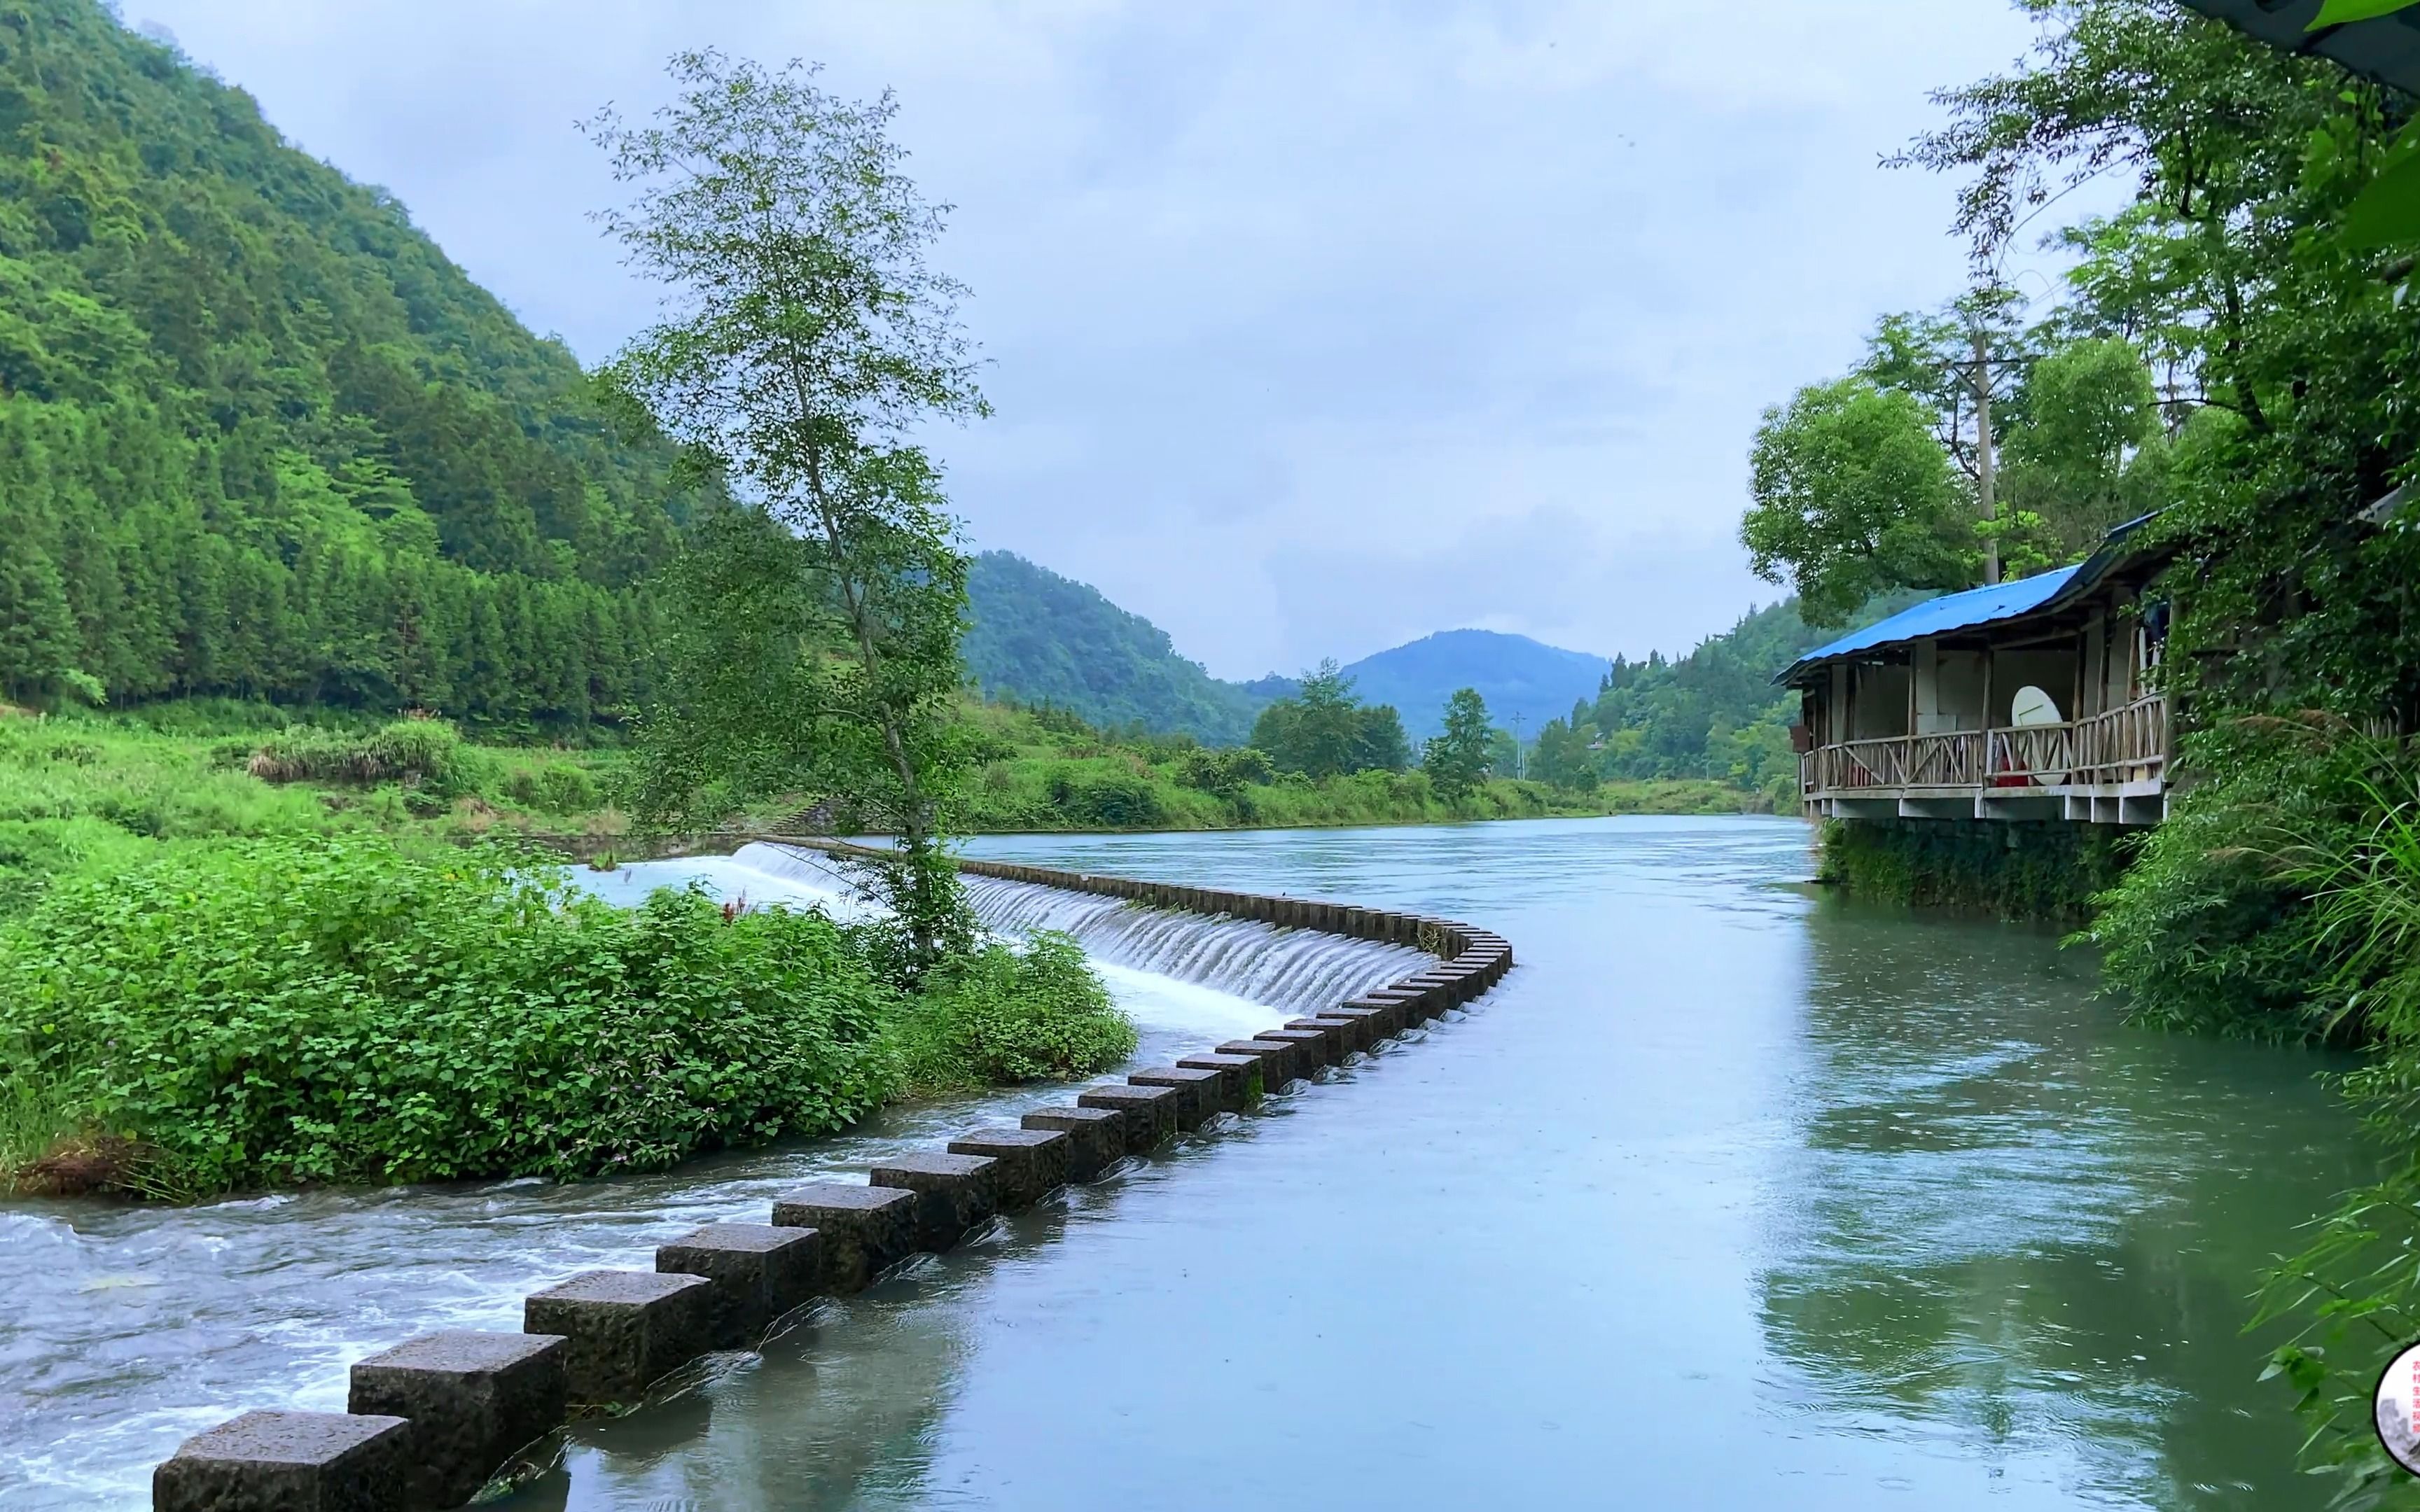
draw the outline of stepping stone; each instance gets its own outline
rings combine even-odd
[[[954,1154],[992,1158],[994,1162],[999,1206],[1003,1211],[1023,1210],[1068,1179],[1071,1139],[1065,1133],[1055,1130],[1019,1127],[982,1129],[952,1141],[947,1148]]]
[[[1289,1020],[1285,1028],[1318,1033],[1325,1037],[1328,1057],[1331,1063],[1342,1065],[1357,1047],[1356,1042],[1359,1036],[1359,1025],[1354,1021],[1315,1016]]]
[[[1261,1033],[1254,1037],[1259,1040],[1291,1044],[1295,1048],[1296,1057],[1294,1063],[1295,1073],[1307,1079],[1330,1061],[1328,1034],[1323,1030],[1301,1030],[1280,1028]]]
[[[524,1299],[525,1333],[561,1335],[569,1341],[568,1393],[571,1401],[584,1406],[637,1403],[647,1386],[710,1348],[710,1283],[702,1276],[600,1269],[586,1273]]]
[[[566,1418],[568,1341],[560,1335],[447,1330],[421,1336],[360,1361],[350,1370],[348,1410],[352,1414],[396,1416],[411,1421],[408,1498],[416,1506],[449,1508],[467,1503],[514,1455],[563,1425]]]
[[[1128,1152],[1140,1153],[1151,1149],[1175,1130],[1178,1094],[1171,1088],[1132,1085],[1111,1086],[1091,1087],[1078,1096],[1078,1106],[1112,1109],[1125,1114]]]
[[[968,1232],[998,1211],[997,1162],[991,1158],[943,1153],[902,1155],[874,1167],[868,1179],[873,1186],[905,1189],[916,1195],[917,1246],[939,1253],[954,1247]]]
[[[819,1234],[823,1259],[823,1288],[834,1293],[855,1292],[869,1285],[884,1270],[914,1251],[916,1195],[899,1189],[829,1182],[812,1184],[783,1195],[773,1205],[772,1219],[776,1227],[812,1228]]]
[[[1317,1016],[1325,1018],[1352,1017],[1363,1020],[1365,1024],[1364,1048],[1370,1048],[1399,1032],[1401,1015],[1399,1007],[1377,1006],[1357,999],[1329,1010]]]
[[[711,1284],[709,1337],[715,1349],[753,1348],[775,1320],[814,1298],[820,1289],[823,1275],[822,1237],[816,1228],[737,1223],[708,1224],[656,1250],[657,1272],[705,1277]]]
[[[1251,1057],[1261,1062],[1263,1086],[1264,1094],[1278,1092],[1293,1077],[1295,1054],[1291,1044],[1255,1040],[1241,1040],[1223,1042],[1216,1048],[1216,1054]]]
[[[1236,1054],[1206,1053],[1179,1058],[1177,1065],[1181,1069],[1212,1071],[1219,1074],[1219,1100],[1222,1107],[1231,1111],[1240,1111],[1260,1097],[1263,1084],[1262,1057]]]
[[[396,1415],[254,1411],[184,1442],[174,1456],[154,1468],[151,1504],[156,1512],[400,1512],[406,1507],[411,1452],[411,1424]]]
[[[1023,1115],[1019,1122],[1027,1130],[1060,1132],[1068,1137],[1068,1180],[1080,1182],[1092,1180],[1125,1154],[1125,1114],[1115,1109],[1078,1106],[1040,1108]]]
[[[1216,1070],[1157,1067],[1130,1073],[1127,1079],[1130,1086],[1170,1088],[1179,1095],[1176,1118],[1179,1128],[1194,1129],[1221,1110],[1221,1073]]]

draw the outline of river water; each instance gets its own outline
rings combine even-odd
[[[2253,1383],[2266,1343],[2239,1334],[2258,1266],[2364,1167],[2350,1120],[2315,1079],[2317,1056],[2128,1031],[2092,993],[2091,964],[2041,932],[1858,908],[1807,890],[1807,829],[1782,820],[1616,819],[1388,830],[984,840],[976,855],[1432,911],[1485,924],[1512,940],[1519,968],[1470,1011],[1028,1214],[815,1315],[758,1354],[716,1358],[670,1400],[628,1419],[577,1427],[554,1473],[504,1504],[536,1509],[1652,1506],[2273,1508],[2310,1504],[2280,1391]],[[702,1220],[756,1216],[783,1185],[1067,1094],[1049,1088],[895,1117],[854,1136],[586,1187],[517,1183],[226,1201],[171,1212],[80,1202],[0,1205],[0,1506],[142,1506],[148,1465],[189,1432],[246,1406],[340,1406],[349,1360],[429,1326],[513,1327],[521,1293],[590,1264],[644,1265],[648,1246]],[[1229,925],[1169,932],[1062,898],[996,891],[994,918],[1079,928],[1159,1059],[1282,1017],[1270,1004],[1394,973],[1383,947],[1321,954],[1307,940]],[[755,863],[660,863],[762,899],[816,896],[815,876],[758,856]]]

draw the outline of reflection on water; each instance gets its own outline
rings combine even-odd
[[[1768,1197],[1788,1239],[1761,1277],[1763,1322],[1776,1351],[1807,1373],[1810,1403],[1881,1430],[1976,1439],[2001,1455],[2071,1458],[2078,1492],[2179,1507],[2276,1506],[2299,1435],[2275,1387],[2255,1385],[2260,1344],[2242,1336],[2253,1278],[2325,1194],[2361,1180],[2364,1166],[2340,1113],[2313,1083],[2322,1057],[2137,1034],[2115,1026],[2107,1004],[2089,1000],[2091,964],[2030,933],[1834,905],[1810,911],[1797,1153],[1778,1168]]]

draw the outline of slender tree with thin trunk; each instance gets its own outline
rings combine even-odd
[[[966,566],[930,461],[908,440],[920,425],[987,414],[955,307],[964,288],[927,262],[948,208],[927,202],[902,171],[905,153],[890,137],[893,98],[852,103],[822,90],[809,64],[770,69],[709,51],[679,54],[669,66],[678,95],[641,123],[606,109],[585,125],[632,198],[597,218],[663,298],[659,317],[625,347],[601,377],[712,471],[761,528],[724,530],[714,557],[688,576],[692,680],[672,688],[649,720],[644,810],[693,818],[772,792],[818,793],[897,835],[899,861],[873,872],[899,924],[905,973],[921,973],[964,927],[964,911],[946,850],[951,789],[966,763],[949,716],[960,685]],[[717,651],[735,653],[741,676],[705,672]]]

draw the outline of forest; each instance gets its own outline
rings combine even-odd
[[[643,668],[657,612],[644,582],[668,560],[697,494],[660,439],[615,431],[569,351],[533,336],[411,224],[404,207],[285,144],[247,96],[122,26],[92,0],[36,0],[0,14],[0,700],[125,703],[209,695],[339,709],[424,709],[499,731],[580,734],[594,721],[623,718],[646,691]]]

